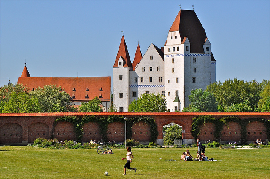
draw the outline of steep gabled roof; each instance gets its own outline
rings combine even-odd
[[[175,31],[179,31],[180,33],[181,39],[184,40],[186,36],[189,40],[190,44],[190,52],[193,53],[204,53],[204,51],[203,46],[207,37],[204,29],[194,10],[180,10],[173,23],[169,31],[171,32]]]
[[[155,48],[159,54],[163,61],[164,61],[164,52],[155,45],[153,44]]]
[[[135,54],[134,60],[132,64],[133,68],[133,72],[134,71],[137,64],[140,63],[140,62],[142,58],[141,50],[140,49],[140,45],[138,44]]]
[[[132,63],[131,63],[129,54],[127,48],[126,42],[125,41],[124,36],[122,36],[120,45],[119,46],[119,50],[117,54],[115,62],[113,66],[114,67],[118,67],[118,61],[121,56],[124,60],[124,65],[122,66],[127,67],[132,67]]]
[[[22,77],[30,77],[30,74],[26,66],[26,62],[21,76]]]

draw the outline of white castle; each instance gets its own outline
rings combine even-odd
[[[123,35],[122,38],[113,68],[113,103],[118,112],[127,112],[129,104],[140,97],[141,94],[146,93],[150,93],[161,94],[165,96],[167,103],[167,110],[172,112],[180,111],[189,105],[189,101],[188,97],[193,89],[203,88],[204,90],[210,84],[216,81],[216,62],[211,51],[211,44],[207,37],[204,29],[194,10],[180,10],[173,23],[170,29],[164,46],[160,49],[153,44],[149,46],[145,54],[142,57],[139,44],[138,44],[133,63],[131,63],[125,40]]]

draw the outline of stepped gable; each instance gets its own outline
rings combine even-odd
[[[21,76],[22,77],[30,77],[30,74],[26,66],[26,62]]]
[[[119,46],[119,50],[117,54],[115,62],[113,66],[114,67],[118,67],[118,62],[120,57],[122,57],[124,60],[124,65],[122,66],[127,67],[132,67],[132,63],[131,63],[129,54],[127,48],[126,42],[125,41],[124,36],[122,36],[120,45]]]
[[[132,64],[133,68],[133,71],[135,71],[136,66],[139,62],[140,64],[140,62],[142,58],[141,50],[140,49],[140,45],[138,44],[135,54],[134,60]]]
[[[205,53],[203,47],[205,40],[207,37],[204,29],[194,10],[180,10],[173,23],[169,31],[171,32],[175,31],[179,31],[182,40],[182,44],[186,37],[189,39],[190,45],[190,52],[193,53]],[[166,41],[165,44],[166,46]]]
[[[164,62],[164,51],[163,53],[162,49],[160,49],[155,45],[153,44],[155,48],[159,54],[160,56],[163,60]]]

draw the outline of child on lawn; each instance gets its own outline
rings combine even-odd
[[[127,155],[126,153],[127,157],[126,158],[122,158],[122,160],[127,159],[127,163],[124,165],[124,174],[122,175],[126,175],[126,168],[133,170],[135,170],[135,173],[137,169],[135,168],[130,168],[130,164],[132,161],[133,156],[131,151],[131,147],[127,147]]]

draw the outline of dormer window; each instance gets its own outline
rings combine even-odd
[[[89,91],[89,88],[86,88],[86,91]]]
[[[72,99],[75,99],[75,95],[74,96],[73,94]]]
[[[76,91],[76,89],[74,87],[72,91]]]
[[[209,51],[209,47],[206,47],[206,51]]]
[[[89,98],[88,94],[84,97],[87,99]]]
[[[103,91],[102,86],[99,91]]]
[[[103,98],[101,92],[99,95],[99,98]]]

